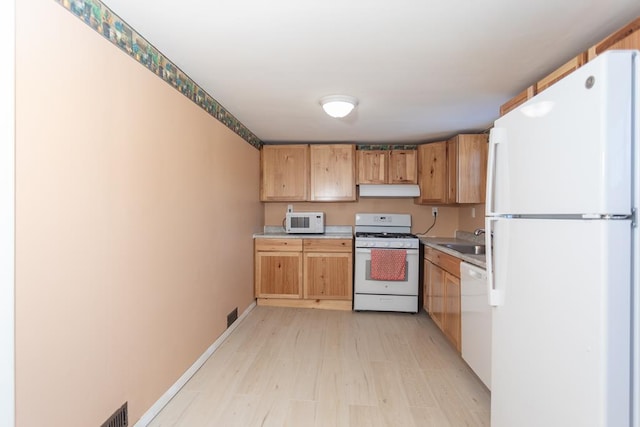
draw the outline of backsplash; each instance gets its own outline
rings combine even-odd
[[[473,232],[469,232],[460,230],[456,230],[455,235],[456,238],[465,240],[473,242],[479,244],[484,244],[485,242],[485,234],[481,234],[477,237]]]
[[[55,0],[101,35],[177,90],[257,149],[262,146],[263,142],[211,96],[200,87],[181,70],[134,30],[118,16],[99,0]]]

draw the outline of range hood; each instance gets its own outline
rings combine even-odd
[[[420,195],[420,190],[418,185],[412,184],[395,184],[391,185],[375,184],[361,184],[359,187],[359,197],[369,197],[408,198],[416,197]]]

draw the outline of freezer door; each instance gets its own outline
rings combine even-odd
[[[490,291],[498,290],[501,294],[492,310],[492,392],[491,413],[492,427],[587,426],[628,426],[630,402],[630,351],[631,221],[512,219],[498,219],[491,222],[494,235]]]
[[[602,55],[495,122],[490,138],[487,189],[487,214],[521,214],[525,215],[566,214],[629,214],[631,210],[631,163],[633,79],[633,51],[612,51]]]

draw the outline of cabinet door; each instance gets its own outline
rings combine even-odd
[[[584,52],[573,58],[545,77],[536,83],[536,94],[541,92],[555,83],[568,75],[583,65],[587,62],[587,52]]]
[[[255,288],[256,297],[289,298],[299,299],[302,295],[302,252],[262,252],[258,251],[255,255]]]
[[[488,135],[484,134],[462,134],[453,138],[450,147],[453,152],[449,153],[453,159],[455,170],[450,170],[449,177],[449,203],[464,203],[477,204],[485,202],[486,184],[486,177],[488,150]]]
[[[337,253],[333,252],[321,253],[312,252],[304,254],[304,299],[327,299],[352,300],[352,253]]]
[[[437,266],[432,264],[430,270],[429,283],[431,299],[430,305],[431,309],[430,314],[432,319],[440,329],[443,329],[444,323],[444,313],[445,307],[444,303],[445,293],[445,271]]]
[[[461,334],[460,285],[460,279],[446,272],[444,273],[444,314],[443,331],[448,338],[460,353],[461,348],[461,342],[460,338]]]
[[[609,36],[588,50],[588,60],[590,61],[607,50],[617,49],[621,50],[634,49],[640,49],[640,16],[622,28]]]
[[[431,269],[433,268],[433,264],[431,264],[426,258],[423,261],[423,296],[423,304],[424,310],[431,314],[432,310],[432,300],[430,280]]]
[[[309,145],[264,145],[261,151],[261,186],[260,197],[261,201],[303,201],[307,200],[309,176]]]
[[[525,102],[536,94],[536,88],[534,84],[525,89],[521,92],[505,103],[500,107],[500,116],[504,115],[517,107]]]
[[[356,201],[355,172],[355,146],[351,144],[335,144],[331,145],[310,145],[310,165],[311,201]]]
[[[389,163],[388,184],[417,184],[417,150],[392,150],[389,155]]]
[[[388,151],[378,150],[357,150],[358,184],[382,184],[386,183],[388,160]]]
[[[426,144],[418,146],[418,181],[420,188],[420,195],[416,200],[417,203],[424,204],[443,204],[447,202],[447,141]]]

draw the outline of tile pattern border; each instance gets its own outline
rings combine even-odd
[[[173,63],[169,60],[144,38],[99,0],[54,0],[127,54],[173,87],[257,149],[261,148],[264,143],[218,102],[198,85]]]
[[[417,144],[407,145],[394,145],[384,144],[382,145],[369,144],[365,145],[356,145],[357,150],[415,150],[419,147]]]

